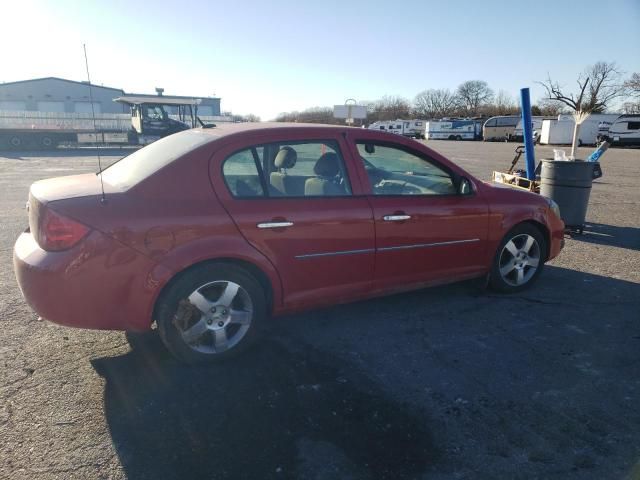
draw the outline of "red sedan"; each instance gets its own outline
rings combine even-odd
[[[563,224],[554,203],[535,194],[483,183],[421,143],[382,132],[355,128],[293,124],[237,124],[177,133],[129,155],[97,175],[89,174],[55,178],[33,183],[29,197],[29,229],[19,236],[14,249],[14,269],[26,301],[44,318],[60,324],[84,328],[146,331],[155,323],[167,348],[179,358],[191,362],[221,359],[247,348],[270,316],[476,277],[487,277],[492,288],[513,293],[534,283],[546,261],[558,255],[563,245]]]

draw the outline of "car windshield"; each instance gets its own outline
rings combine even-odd
[[[211,134],[198,130],[188,130],[168,136],[138,150],[103,170],[102,175],[104,182],[123,190],[127,190],[183,155],[211,140]]]

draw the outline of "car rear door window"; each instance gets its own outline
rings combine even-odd
[[[232,195],[237,198],[261,197],[265,196],[283,198],[299,197],[350,196],[352,192],[342,154],[336,142],[329,140],[276,142],[248,148],[231,155],[224,161],[223,168],[224,179]]]
[[[263,147],[253,147],[235,153],[226,159],[223,165],[223,174],[225,182],[232,195],[237,198],[265,197],[265,193],[264,184],[259,173],[261,155],[262,156]]]

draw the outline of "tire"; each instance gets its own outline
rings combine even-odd
[[[53,137],[46,135],[39,138],[39,146],[43,149],[51,149],[56,148],[57,144],[57,142]]]
[[[537,279],[542,271],[546,257],[546,240],[540,230],[531,224],[520,224],[515,227],[504,237],[497,250],[491,270],[489,284],[492,289],[505,293],[513,293],[521,291],[531,286]]]
[[[19,136],[17,135],[13,135],[8,137],[8,139],[7,143],[9,148],[13,150],[17,150],[21,148],[24,144],[24,143],[23,139]]]
[[[178,359],[188,363],[210,363],[220,361],[243,352],[257,340],[267,317],[267,305],[265,293],[259,282],[243,269],[234,265],[225,263],[212,263],[199,266],[185,272],[164,291],[156,307],[156,319],[160,336],[167,349]]]

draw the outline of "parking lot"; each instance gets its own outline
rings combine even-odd
[[[609,150],[602,159],[604,177],[594,182],[584,235],[568,239],[561,255],[547,265],[537,285],[524,293],[504,297],[484,290],[475,281],[408,293],[275,319],[265,341],[242,358],[216,366],[186,367],[169,358],[153,334],[132,351],[123,333],[69,329],[40,321],[23,301],[12,271],[12,245],[27,223],[25,204],[30,183],[45,177],[97,171],[97,161],[91,150],[61,150],[49,153],[0,152],[0,318],[3,327],[0,354],[0,478],[47,478],[372,479],[496,479],[639,479],[640,470],[640,150]],[[485,180],[494,169],[507,169],[516,144],[432,141],[427,144]],[[127,150],[103,150],[103,162],[112,163]],[[552,158],[550,147],[536,147],[537,158]],[[583,158],[593,149],[583,148],[579,153]]]

